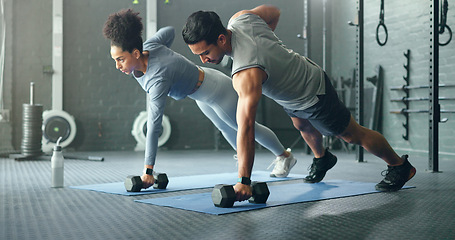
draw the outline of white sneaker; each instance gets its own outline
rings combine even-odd
[[[280,178],[287,177],[290,172],[290,171],[297,161],[294,157],[292,153],[290,153],[289,157],[279,156],[275,159],[267,169],[269,169],[272,165],[276,165],[275,166],[270,175],[270,177],[278,177]],[[291,152],[291,149],[287,148],[286,151]]]

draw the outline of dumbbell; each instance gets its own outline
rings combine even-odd
[[[233,186],[224,184],[219,184],[214,187],[212,194],[212,201],[216,207],[228,208],[232,207],[236,199],[236,195]],[[251,182],[252,192],[252,198],[248,199],[250,203],[265,203],[269,197],[270,193],[266,183],[264,182]]]
[[[125,180],[124,185],[128,193],[129,192],[140,192],[143,187],[143,184],[140,176],[129,175]],[[158,189],[166,189],[167,186],[169,181],[167,175],[164,173],[154,173],[153,175],[155,180],[153,185],[153,188]]]

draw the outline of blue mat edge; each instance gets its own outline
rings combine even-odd
[[[145,195],[162,193],[171,192],[175,192],[193,190],[206,189],[213,188],[213,186],[195,187],[191,188],[173,189],[151,189],[143,190],[139,192],[124,192],[120,193],[101,190],[91,189],[88,187],[95,186],[105,184],[123,184],[123,182],[107,182],[109,183],[90,184],[75,186],[68,186],[72,189],[85,190],[102,193],[111,194],[125,196],[140,196]],[[264,181],[268,183],[273,182],[279,182],[297,180],[303,179],[306,175],[298,174],[290,174],[290,177],[278,178],[274,178],[270,181]],[[219,173],[222,174],[235,174],[233,171],[228,173]],[[180,176],[183,177],[193,177],[198,175],[190,175],[188,176]],[[255,171],[258,173],[266,173],[266,171]],[[212,174],[201,174],[204,175],[214,175]]]
[[[148,202],[144,202],[151,199],[134,200],[134,202],[156,206],[182,210],[186,211],[195,212],[206,214],[219,216],[222,215],[231,214],[249,211],[267,208],[290,205],[293,204],[313,202],[321,201],[326,200],[343,198],[366,195],[377,193],[391,193],[389,192],[382,192],[377,190],[373,190],[370,192],[366,192],[360,193],[344,196],[328,197],[314,200],[310,200],[297,202],[293,202],[285,203],[274,205],[267,205],[267,203],[263,204],[256,204],[252,205],[248,208],[237,211],[226,212],[216,213],[200,211],[200,210],[187,209],[179,207],[161,205]],[[401,190],[416,188],[415,186],[403,186]],[[195,194],[188,194],[190,195],[207,194],[205,193],[197,193]],[[171,197],[163,197],[166,198],[173,198],[177,196]],[[334,181],[340,181],[338,180],[331,180]],[[365,183],[367,182],[362,182]]]

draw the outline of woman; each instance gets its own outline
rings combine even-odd
[[[221,72],[210,68],[199,67],[181,55],[169,49],[174,39],[174,30],[171,26],[160,29],[154,36],[143,43],[141,37],[143,26],[138,13],[129,8],[110,15],[104,26],[103,33],[105,37],[111,41],[111,57],[116,61],[116,68],[126,74],[132,74],[144,90],[148,93],[150,101],[150,110],[148,115],[144,173],[141,177],[144,189],[150,187],[154,180],[152,173],[156,158],[158,137],[161,131],[161,124],[167,95],[177,100],[182,99],[187,96],[195,100],[201,110],[222,133],[231,146],[236,150],[236,134],[237,126],[236,119],[237,95],[232,86],[231,79]],[[263,125],[255,123],[256,141],[269,150],[277,156],[274,162],[275,166],[271,174],[272,177],[286,177],[296,161],[289,149],[285,150],[274,133]]]

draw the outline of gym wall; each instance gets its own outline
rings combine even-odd
[[[132,77],[123,74],[117,70],[109,54],[109,42],[103,38],[101,30],[108,15],[123,8],[135,8],[145,20],[145,0],[137,0],[138,4],[133,4],[133,0],[74,1],[64,0],[64,88],[64,110],[75,117],[77,126],[77,136],[69,148],[80,151],[115,150],[133,150],[137,143],[131,135],[131,130],[135,117],[145,109],[146,101],[144,92]],[[424,154],[428,149],[428,114],[414,114],[410,116],[410,141],[404,141],[401,136],[405,132],[401,125],[404,120],[404,116],[388,114],[389,110],[403,108],[399,103],[390,103],[390,98],[398,97],[402,92],[391,92],[388,87],[405,84],[401,77],[405,74],[403,52],[411,48],[411,85],[427,84],[429,73],[429,0],[385,1],[385,20],[389,33],[388,43],[382,47],[375,42],[375,30],[378,22],[380,0],[365,2],[365,78],[374,75],[374,67],[379,64],[384,68],[383,133],[397,150]],[[52,0],[36,1],[19,1],[5,0],[7,19],[7,45],[4,90],[4,106],[11,110],[10,122],[0,122],[0,150],[20,149],[22,113],[22,104],[29,101],[29,82],[35,82],[35,102],[43,104],[45,110],[51,109],[51,75],[42,70],[52,64]],[[296,36],[303,33],[303,0],[274,1],[170,0],[158,0],[158,27],[172,25],[176,30],[176,37],[172,49],[182,54],[197,64],[202,65],[198,57],[193,55],[183,41],[180,34],[184,22],[192,12],[203,9],[216,11],[225,23],[238,10],[251,8],[266,3],[278,6],[282,13],[276,33],[288,47],[299,53],[304,54],[304,41]],[[356,0],[351,0],[327,1],[326,70],[333,79],[340,77],[350,78],[355,65],[355,27],[349,26],[347,21],[354,21],[356,13]],[[169,98],[165,112],[169,116],[172,126],[172,135],[165,147],[172,149],[214,149],[218,138],[220,148],[230,148],[211,123],[200,111],[191,99],[176,101]],[[272,101],[263,97],[257,116],[258,121],[272,128],[287,148],[299,137],[285,113]],[[323,65],[322,48],[322,0],[309,0],[308,56],[319,64]],[[440,49],[440,83],[454,82],[448,77],[455,72],[454,49],[452,43]],[[455,129],[449,114],[449,122],[440,125],[440,150],[443,156],[455,156],[455,150],[448,145],[452,142]],[[428,109],[427,102],[411,103],[410,109]],[[410,96],[428,96],[428,90],[417,90]],[[441,102],[442,108],[455,109],[453,102]],[[448,24],[453,26],[455,11],[449,11]],[[440,96],[449,96],[450,89],[441,89]],[[230,74],[226,67],[205,65],[216,68]],[[302,141],[295,147],[303,147]]]
[[[83,0],[79,1],[63,1],[63,25],[64,31],[63,62],[64,66],[63,87],[63,109],[76,118],[77,134],[72,144],[67,147],[80,151],[111,150],[133,150],[137,143],[131,134],[133,122],[140,112],[145,110],[146,102],[145,93],[133,78],[125,75],[115,69],[115,65],[109,54],[109,42],[103,38],[101,30],[108,15],[121,9],[131,7],[140,12],[145,21],[146,0],[139,0],[137,5],[130,1],[98,1]],[[35,82],[35,102],[43,104],[45,110],[51,109],[51,74],[43,73],[44,68],[52,65],[52,1],[6,1],[11,12],[8,25],[12,27],[9,56],[7,60],[7,69],[13,74],[4,81],[12,86],[12,94],[6,91],[6,98],[11,100],[11,106],[5,106],[11,110],[11,121],[0,124],[0,131],[7,133],[0,136],[2,149],[19,149],[22,135],[22,104],[29,101],[29,82]],[[193,100],[187,99],[176,101],[169,97],[165,113],[172,123],[172,135],[165,147],[175,149],[209,149],[230,147],[213,125],[201,112]],[[198,64],[202,64],[198,58],[191,53],[181,38],[181,30],[187,17],[193,12],[201,9],[217,11],[226,24],[231,15],[237,11],[260,5],[264,1],[250,1],[246,3],[240,0],[235,3],[223,1],[210,2],[199,0],[192,1],[190,6],[186,0],[178,1],[158,1],[158,27],[172,25],[176,30],[176,36],[172,49],[184,55]],[[297,51],[301,51],[301,40],[295,36],[301,31],[302,19],[301,14],[303,7],[301,1],[295,1],[284,4],[278,1],[267,2],[278,6],[284,11],[293,13],[282,17],[281,22],[284,27],[277,32],[290,47]],[[270,110],[263,110],[258,113],[258,121],[270,122],[270,127],[278,127],[277,134],[285,135],[291,133],[292,137],[288,139],[279,136],[287,146],[299,135],[292,128],[291,122],[281,109],[274,102],[264,99],[262,105],[270,105]],[[218,68],[229,75],[229,70],[219,66],[205,66]],[[300,16],[296,21],[295,16]]]
[[[382,47],[376,41],[376,28],[379,22],[380,0],[365,1],[364,26],[364,74],[365,78],[376,75],[375,70],[376,65],[381,65],[384,70],[384,86],[382,120],[382,132],[394,149],[402,154],[407,153],[428,156],[429,142],[429,113],[409,113],[409,140],[407,141],[402,138],[406,131],[402,125],[405,121],[405,117],[400,114],[391,114],[390,111],[405,108],[404,104],[400,102],[391,102],[390,99],[402,97],[406,94],[402,91],[391,91],[389,87],[405,85],[404,76],[406,76],[406,69],[402,66],[408,63],[404,54],[409,48],[410,52],[410,85],[428,85],[430,76],[430,7],[432,0],[404,1],[385,1],[384,10],[384,19],[388,32],[388,42]],[[351,78],[351,72],[355,67],[355,38],[356,28],[348,26],[347,21],[355,21],[356,9],[356,0],[345,1],[332,1],[332,18],[330,31],[332,35],[331,48],[331,61],[332,69],[329,73],[332,78],[340,77]],[[439,150],[441,159],[454,159],[455,151],[452,145],[455,134],[454,113],[442,113],[440,118],[448,118],[448,122],[439,124]],[[439,47],[439,82],[447,84],[454,84],[455,64],[455,43],[453,39],[448,45]],[[409,103],[409,109],[420,110],[428,110],[429,106],[428,101],[415,101]],[[429,89],[411,89],[409,97],[428,97]],[[440,101],[441,109],[455,110],[455,101],[451,100]],[[451,97],[455,88],[439,88],[439,97]],[[455,26],[455,11],[451,10],[449,5],[447,24],[451,27]],[[442,43],[448,39],[447,31],[443,35],[439,35]],[[371,86],[369,82],[365,81],[365,87]]]

